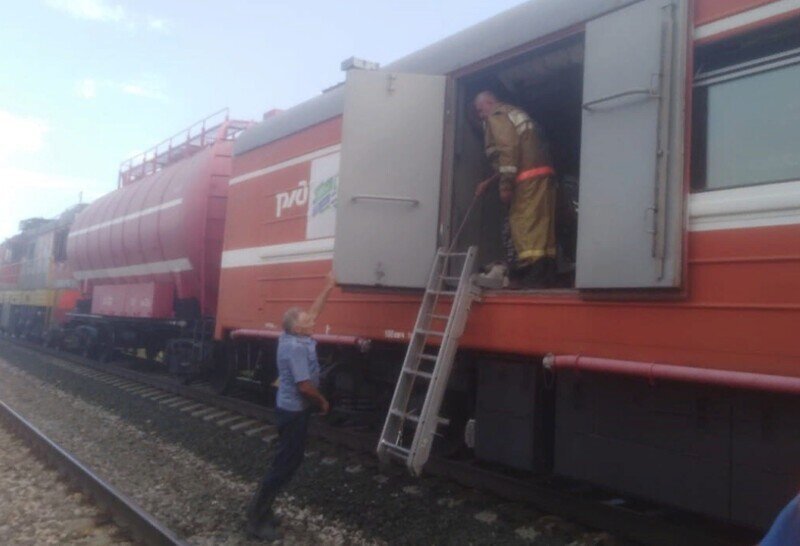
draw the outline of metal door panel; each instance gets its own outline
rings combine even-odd
[[[424,288],[436,249],[442,157],[446,77],[428,76],[351,69],[348,73],[345,91],[340,178],[334,257],[337,280],[342,284]]]
[[[683,0],[645,0],[587,23],[582,128],[581,169],[576,284],[580,288],[636,288],[676,286],[679,282],[680,237],[679,233],[682,162],[682,123],[683,101],[685,21],[679,22],[685,13]]]

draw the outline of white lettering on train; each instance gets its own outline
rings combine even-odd
[[[308,200],[308,183],[306,180],[302,180],[298,183],[298,187],[293,190],[276,194],[276,217],[280,218],[283,211],[298,206],[305,206]]]

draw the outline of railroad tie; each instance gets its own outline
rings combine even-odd
[[[255,419],[249,419],[247,420],[233,425],[229,427],[231,431],[237,431],[257,423],[259,423],[259,421]]]
[[[220,426],[224,426],[235,421],[237,421],[245,418],[240,415],[235,415],[231,417],[230,417],[217,421],[216,420],[216,424]]]
[[[180,411],[185,412],[190,412],[198,409],[208,407],[203,404],[199,403],[195,403],[181,408],[180,407]]]
[[[139,393],[139,395],[145,398],[151,398],[159,394],[163,393],[162,389],[152,388],[151,389]]]
[[[254,436],[257,434],[264,432],[268,430],[275,430],[275,426],[271,424],[263,424],[265,425],[245,431],[245,434],[249,436]]]
[[[148,385],[144,385],[146,386],[141,386],[129,389],[125,389],[129,392],[133,394],[139,395],[144,393],[148,391],[152,388]]]
[[[230,412],[226,410],[221,410],[216,412],[205,415],[203,418],[204,421],[207,421],[223,417],[230,414]]]
[[[209,413],[214,412],[216,408],[212,407],[208,407],[192,412],[191,415],[193,417],[198,417],[209,414]]]

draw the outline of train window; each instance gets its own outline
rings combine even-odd
[[[696,75],[693,119],[695,139],[693,147],[692,188],[698,191],[738,187],[800,179],[800,156],[796,153],[800,140],[800,77],[800,38],[795,23],[716,45],[698,53],[700,72]]]
[[[67,248],[68,230],[63,230],[55,232],[54,236],[53,259],[57,262],[62,262],[66,261],[67,255]]]

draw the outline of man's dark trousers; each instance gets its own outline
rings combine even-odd
[[[288,411],[276,408],[276,421],[279,436],[277,450],[270,469],[264,477],[249,505],[247,514],[249,523],[254,526],[260,526],[272,517],[272,504],[279,491],[288,483],[301,464],[304,456],[310,412],[306,411]]]

